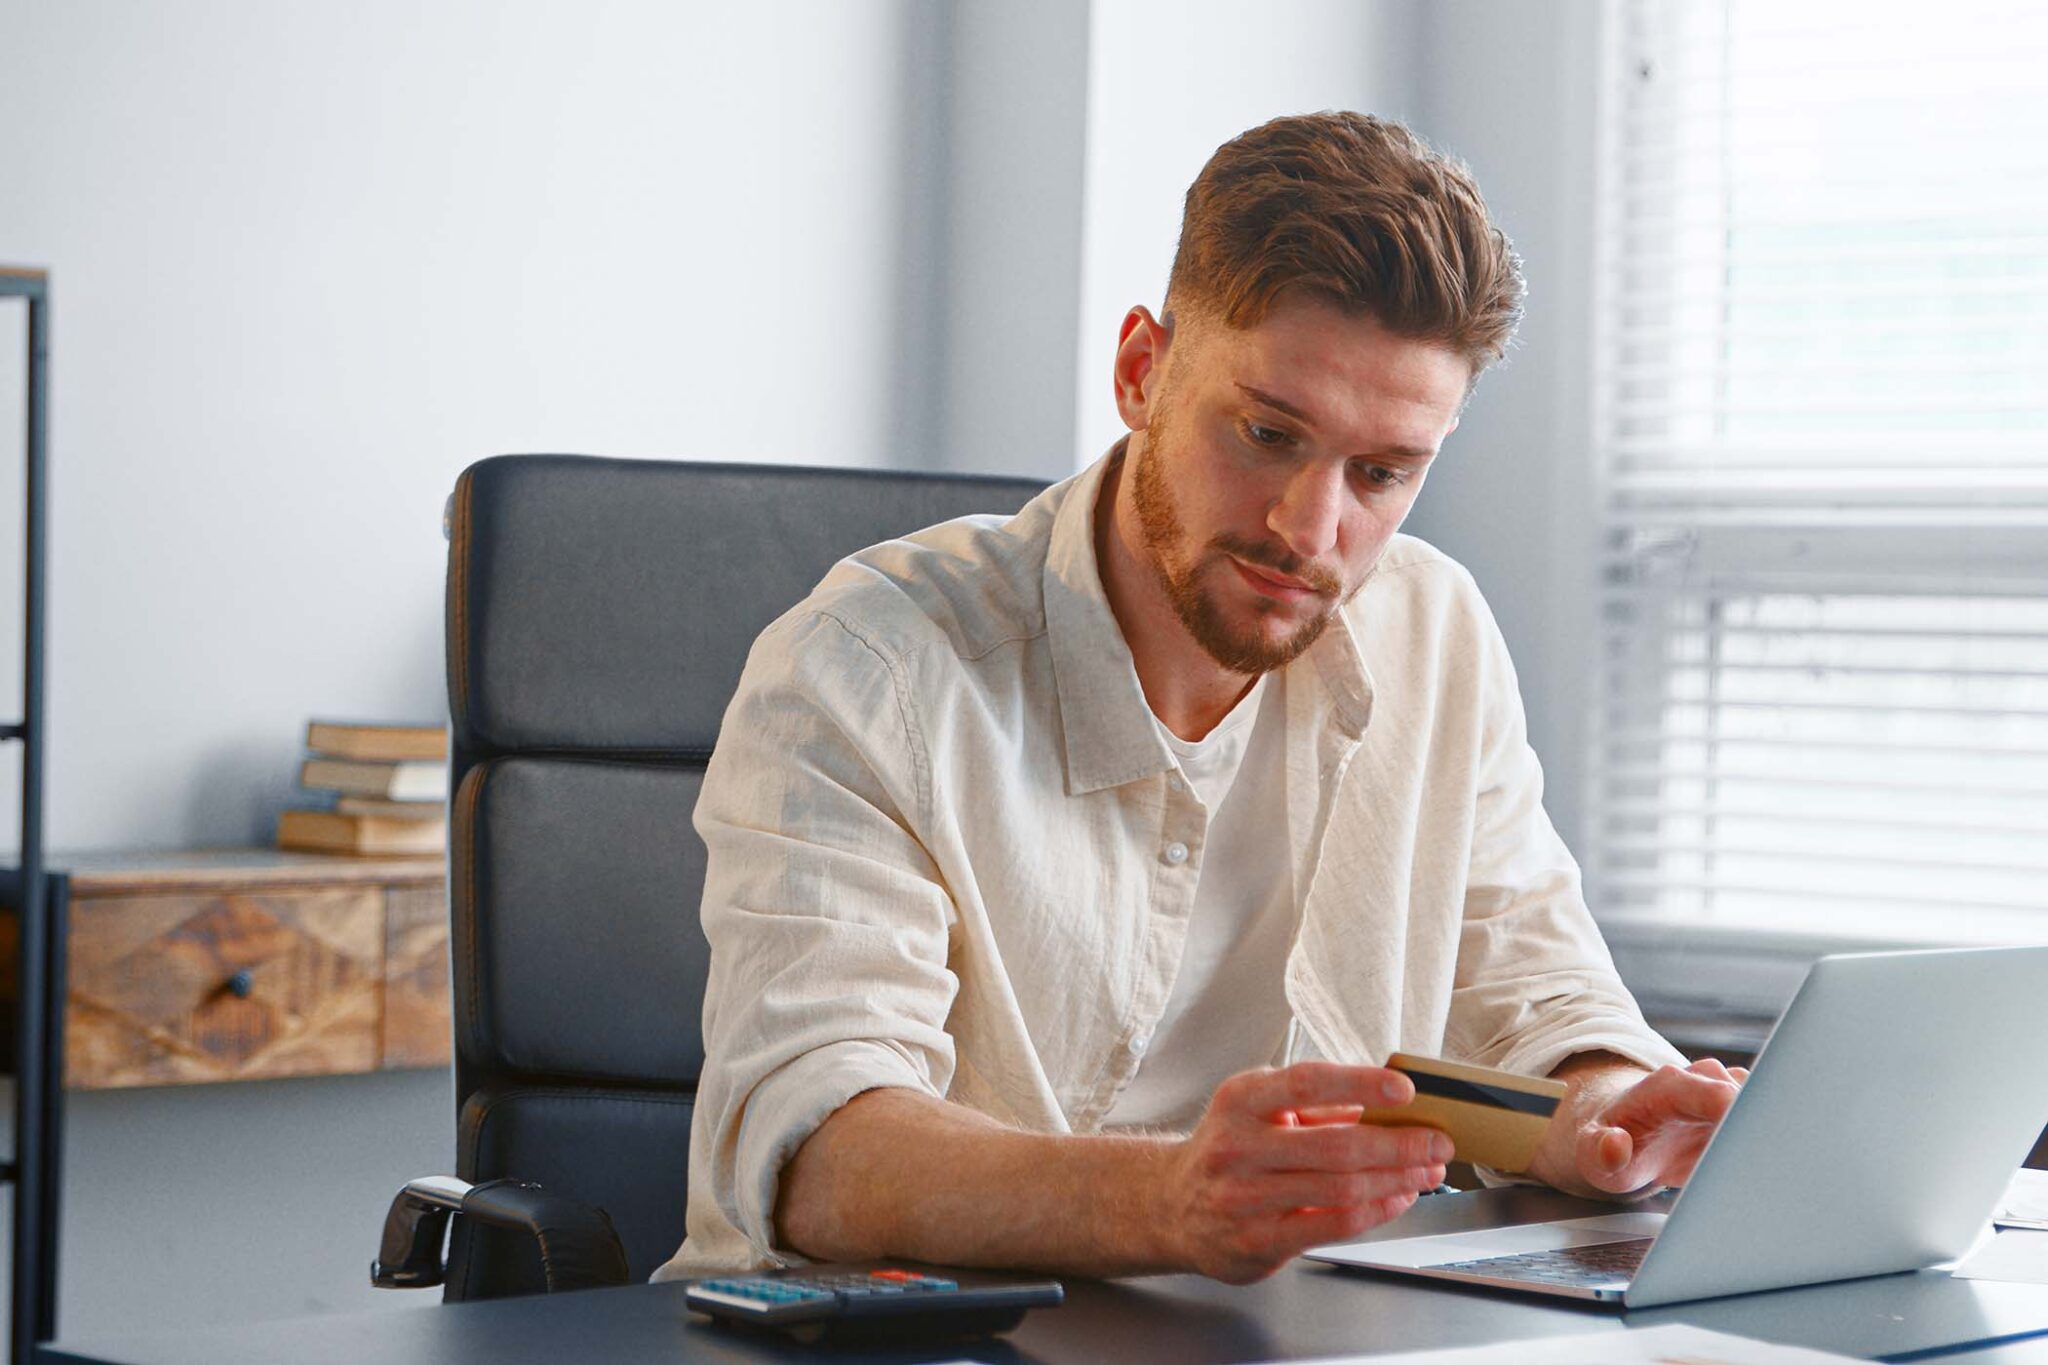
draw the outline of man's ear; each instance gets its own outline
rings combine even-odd
[[[1171,322],[1161,323],[1143,304],[1130,308],[1122,323],[1113,369],[1114,395],[1118,411],[1128,428],[1134,431],[1145,430],[1150,422],[1153,399],[1157,396],[1156,380],[1162,368],[1172,336]]]

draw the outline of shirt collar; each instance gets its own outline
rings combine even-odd
[[[1075,478],[1054,519],[1049,540],[1043,586],[1047,627],[1064,738],[1068,795],[1078,796],[1162,773],[1176,766],[1138,680],[1132,655],[1107,600],[1096,552],[1095,515],[1107,474],[1124,456],[1126,441],[1120,440],[1107,454]],[[1311,662],[1338,728],[1352,741],[1362,736],[1372,711],[1372,686],[1346,608],[1299,662]]]
[[[1121,460],[1126,444],[1121,440],[1103,458],[1077,476],[1055,518],[1049,540],[1044,578],[1045,612],[1065,744],[1068,795],[1082,795],[1164,772],[1175,766],[1136,676],[1134,661],[1105,595],[1095,545],[1095,513],[1107,472]]]
[[[1302,660],[1313,663],[1337,726],[1349,740],[1361,740],[1372,716],[1374,697],[1374,686],[1355,633],[1351,615],[1366,594],[1362,589],[1353,602],[1340,609],[1321,637],[1305,654]]]

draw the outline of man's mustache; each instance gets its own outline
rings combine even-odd
[[[1269,569],[1305,584],[1320,594],[1333,597],[1342,592],[1342,580],[1330,571],[1280,547],[1267,543],[1254,542],[1228,533],[1221,533],[1212,539],[1211,545],[1248,563]]]

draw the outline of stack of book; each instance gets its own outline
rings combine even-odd
[[[331,809],[289,809],[280,813],[277,830],[279,848],[366,854],[439,853],[446,848],[447,730],[439,725],[360,724],[314,721],[308,724],[306,744],[311,753],[300,769],[300,786],[332,800]]]

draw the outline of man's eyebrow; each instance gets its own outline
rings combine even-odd
[[[1235,387],[1252,400],[1292,417],[1306,426],[1313,428],[1316,424],[1309,414],[1294,404],[1241,381],[1234,381]],[[1380,457],[1423,463],[1433,460],[1437,452],[1427,448],[1396,445],[1374,453]]]
[[[1256,401],[1286,414],[1307,425],[1314,426],[1313,419],[1306,412],[1295,405],[1253,386],[1240,382],[1234,384],[1242,393]]]

